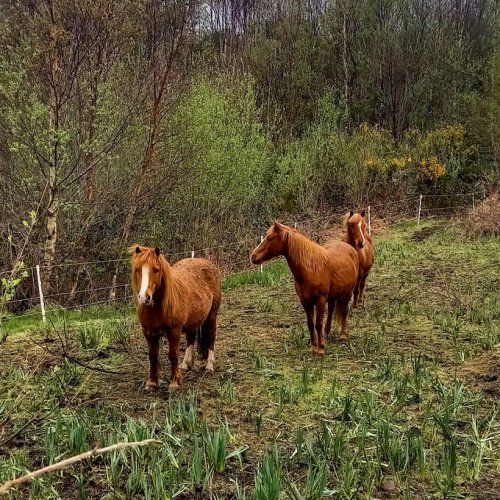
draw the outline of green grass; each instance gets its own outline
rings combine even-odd
[[[0,331],[4,331],[7,335],[11,335],[21,332],[35,331],[45,328],[49,330],[57,328],[63,328],[65,324],[85,323],[96,321],[101,322],[121,318],[125,315],[131,316],[135,314],[135,309],[133,305],[128,304],[95,305],[87,307],[68,309],[57,306],[51,306],[46,309],[46,322],[42,323],[42,315],[39,307],[34,308],[27,311],[21,315],[9,315],[0,324]]]
[[[279,261],[266,265],[262,274],[259,269],[226,278],[216,346],[216,375],[210,379],[195,371],[186,375],[180,392],[169,396],[164,387],[152,395],[141,392],[140,386],[147,376],[146,346],[130,308],[72,312],[42,328],[17,317],[8,338],[0,347],[2,359],[0,390],[0,442],[13,437],[0,447],[0,482],[96,446],[153,437],[162,441],[160,446],[121,451],[75,465],[60,473],[47,475],[10,493],[10,498],[189,498],[201,492],[214,498],[256,499],[383,498],[387,482],[394,482],[393,498],[494,498],[500,486],[499,353],[500,310],[498,300],[499,241],[494,238],[462,240],[459,232],[446,221],[424,222],[419,228],[408,222],[376,235],[376,264],[368,284],[365,309],[350,314],[348,328],[350,343],[339,344],[336,329],[328,340],[326,357],[320,359],[311,357],[304,314],[299,304],[286,263]],[[168,384],[168,360],[163,349],[163,377]]]
[[[273,286],[277,284],[285,276],[289,276],[289,271],[286,263],[287,262],[281,259],[263,265],[261,273],[260,269],[260,265],[253,269],[225,277],[223,281],[223,290],[230,290],[244,285],[255,284]]]

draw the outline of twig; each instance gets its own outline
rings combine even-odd
[[[56,463],[50,465],[41,469],[36,470],[14,480],[10,480],[0,485],[0,493],[5,493],[10,489],[35,478],[43,474],[62,469],[67,467],[72,464],[94,456],[106,453],[115,450],[138,446],[146,446],[154,443],[159,444],[163,443],[159,440],[153,439],[146,439],[146,440],[135,442],[125,442],[119,443],[103,448],[96,448]]]
[[[63,353],[63,357],[71,362],[89,370],[96,371],[109,374],[118,375],[123,375],[123,372],[119,372],[117,371],[99,367],[95,367],[88,364],[66,353]]]

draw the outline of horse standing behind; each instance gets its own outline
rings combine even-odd
[[[374,245],[373,238],[366,231],[367,226],[364,218],[365,214],[364,210],[357,214],[352,210],[346,216],[344,220],[344,224],[347,230],[342,240],[350,245],[357,251],[359,259],[359,269],[358,278],[354,292],[354,307],[362,306],[364,301],[364,294],[367,278],[374,262]]]
[[[207,360],[206,369],[209,373],[214,371],[214,345],[216,337],[216,321],[221,299],[221,281],[219,273],[215,265],[206,259],[198,258],[184,259],[171,266],[157,248],[151,248],[134,245],[128,250],[132,255],[132,287],[138,298],[138,315],[149,349],[150,373],[145,390],[157,389],[159,381],[159,364],[158,359],[160,337],[166,335],[169,345],[168,355],[171,365],[171,378],[169,390],[176,390],[180,379],[178,362],[181,333],[186,332],[187,346],[181,369],[190,369],[194,364],[194,342],[200,329],[198,345],[202,358]]]
[[[341,323],[340,339],[347,339],[346,326],[348,307],[358,276],[358,256],[355,250],[348,244],[338,241],[333,241],[323,247],[310,240],[296,230],[277,222],[266,231],[266,237],[253,251],[251,257],[252,263],[259,264],[280,255],[284,256],[294,277],[295,288],[307,316],[307,322],[311,340],[311,351],[322,355],[325,351],[324,336],[329,334],[333,317]],[[323,320],[326,304],[328,304],[328,313],[325,328],[323,335]]]

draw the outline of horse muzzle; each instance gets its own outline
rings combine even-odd
[[[252,254],[250,258],[251,263],[255,265],[261,264],[263,260],[258,258],[254,255]]]
[[[143,296],[142,297],[139,293],[137,297],[139,304],[144,305],[152,305],[152,296],[151,296],[147,294]]]

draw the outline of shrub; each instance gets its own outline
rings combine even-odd
[[[500,213],[499,209],[500,197],[498,192],[495,192],[478,205],[477,208],[470,210],[467,217],[464,222],[464,227],[468,236],[475,237],[487,235],[500,235]]]

